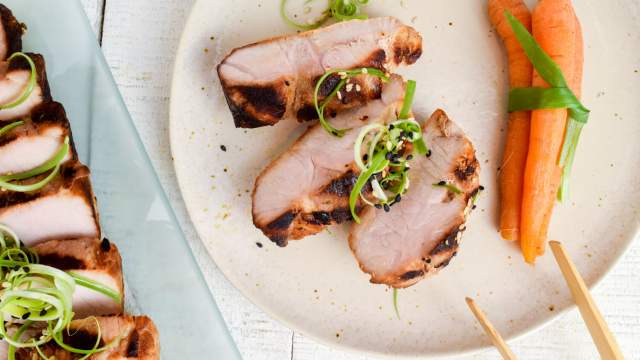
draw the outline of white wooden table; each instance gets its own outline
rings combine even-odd
[[[174,208],[221,311],[244,358],[249,360],[282,359],[305,360],[345,359],[353,360],[366,358],[332,350],[288,329],[272,320],[247,300],[221,275],[200,241],[187,215],[176,181],[170,155],[168,127],[168,114],[171,74],[174,55],[182,29],[194,0],[82,0],[88,16],[101,43],[105,55],[144,143]],[[595,297],[628,359],[640,359],[640,241],[636,241],[622,261],[595,292]],[[597,352],[578,313],[574,310],[543,330],[510,343],[520,359],[598,359]],[[467,359],[499,359],[499,354],[493,350]]]

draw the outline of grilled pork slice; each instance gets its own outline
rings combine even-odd
[[[38,255],[41,264],[48,265],[64,271],[69,271],[95,281],[119,292],[122,299],[124,292],[122,269],[122,262],[117,247],[106,239],[101,240],[97,238],[82,238],[70,240],[51,240],[37,245],[32,248]],[[93,315],[117,315],[123,313],[123,305],[100,293],[77,285],[73,298],[73,307],[76,318],[82,318]]]
[[[6,60],[12,53],[21,51],[22,46],[22,42],[21,38],[25,28],[23,24],[19,23],[14,16],[9,8],[1,4],[0,5],[0,61]]]
[[[78,162],[68,162],[61,167],[59,175],[39,191],[24,193],[5,191],[0,191],[0,223],[5,224],[15,231],[26,246],[32,246],[44,241],[53,239],[90,237],[99,238],[100,234],[97,211],[95,205],[95,200],[90,182],[90,172],[88,168]],[[43,174],[39,178],[29,179],[28,182],[35,182],[47,174]]]
[[[419,157],[413,161],[410,173],[410,190],[401,202],[393,207],[389,213],[369,207],[362,211],[360,224],[353,224],[349,238],[349,244],[362,270],[371,275],[371,282],[385,284],[398,288],[407,287],[447,265],[456,254],[468,214],[472,207],[473,198],[479,187],[479,164],[472,144],[459,127],[452,122],[443,111],[437,110],[426,123],[423,130],[426,142],[431,150],[431,157]],[[433,186],[443,180],[460,190],[462,194],[456,194],[445,187]]]
[[[0,174],[20,173],[35,168],[49,160],[59,151],[66,137],[71,138],[70,126],[63,106],[56,102],[47,102],[36,107],[30,117],[24,118],[24,125],[18,127],[0,137]],[[65,161],[78,159],[72,145]]]
[[[64,331],[64,342],[76,348],[85,349],[92,349],[98,339],[98,325],[101,333],[100,347],[115,342],[108,350],[92,355],[87,359],[96,360],[113,360],[128,359],[151,360],[160,359],[160,349],[158,332],[151,319],[145,316],[123,316],[89,318],[72,321],[69,331]],[[82,358],[82,354],[73,354],[62,349],[52,341],[40,347],[48,359],[65,360],[74,360]],[[32,348],[24,348],[16,350],[16,360],[25,360],[40,359],[36,349]]]
[[[44,102],[52,100],[46,76],[46,68],[44,59],[42,55],[29,53],[28,55],[34,62],[36,69],[37,82],[29,97],[22,103],[16,107],[0,110],[0,126],[7,125],[3,122],[19,119],[30,114],[35,107]],[[10,64],[4,63],[0,63],[0,104],[7,104],[21,97],[28,85],[31,74],[31,69],[26,59],[18,57],[12,60]]]
[[[319,232],[327,225],[344,222],[351,219],[348,201],[349,195],[358,175],[358,170],[354,163],[354,144],[361,127],[373,123],[384,123],[396,119],[396,114],[400,109],[404,95],[404,84],[399,76],[394,76],[383,92],[381,99],[371,101],[364,107],[344,112],[329,120],[332,125],[338,128],[352,128],[341,138],[330,135],[318,124],[313,126],[287,151],[270,164],[259,176],[256,181],[253,196],[253,219],[255,226],[279,246],[286,246],[288,241],[302,238]]]
[[[296,117],[299,121],[317,119],[313,101],[313,94],[316,83],[328,69],[352,69],[371,67],[390,72],[401,64],[413,64],[422,55],[422,39],[419,33],[392,17],[382,17],[366,20],[354,20],[299,34],[269,39],[233,50],[218,66],[218,74],[229,106],[237,127],[251,128],[274,124],[284,118]],[[371,99],[380,98],[382,85],[379,79],[371,76],[360,76],[351,80],[359,91],[341,92],[341,100],[335,99],[327,108],[333,111],[361,105]],[[323,83],[320,93],[321,98],[329,94],[341,79],[337,73]]]

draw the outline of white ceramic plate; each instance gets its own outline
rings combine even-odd
[[[401,321],[394,316],[391,291],[383,286],[371,285],[354,260],[346,242],[347,227],[338,227],[280,249],[252,226],[250,190],[259,171],[286,148],[307,127],[291,121],[268,128],[249,130],[235,128],[213,69],[230,49],[271,36],[293,33],[278,16],[279,1],[233,1],[201,0],[196,3],[186,27],[176,61],[171,106],[171,144],[181,191],[194,224],[221,271],[251,300],[276,319],[306,335],[336,347],[379,355],[410,356],[434,356],[466,353],[488,346],[487,340],[466,308],[464,296],[473,296],[507,338],[515,337],[548,322],[570,306],[570,295],[550,253],[539,259],[535,268],[524,264],[516,247],[500,239],[496,230],[497,185],[496,178],[506,118],[505,110],[507,87],[504,53],[486,18],[486,1],[444,0],[373,0],[366,10],[372,15],[393,15],[418,29],[424,36],[424,54],[417,64],[401,73],[419,82],[415,112],[423,117],[440,106],[465,129],[474,142],[482,165],[482,182],[487,189],[470,221],[459,255],[443,273],[399,293]],[[593,111],[580,145],[574,170],[571,199],[556,209],[549,237],[562,240],[589,285],[595,284],[610,269],[638,232],[640,207],[640,3],[633,1],[574,1],[583,26],[586,45],[584,101]]]

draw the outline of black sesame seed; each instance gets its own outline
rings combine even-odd
[[[412,156],[411,154],[407,156],[406,160],[409,161],[413,159],[413,154]]]
[[[382,207],[382,205],[378,204],[373,205],[376,207],[374,208],[381,209]]]
[[[428,150],[427,151],[426,156],[427,158],[431,157],[432,153],[430,149]]]
[[[224,145],[220,145],[220,149],[224,152],[228,151],[227,150],[226,146]]]
[[[21,267],[17,265],[13,267],[13,269],[14,271],[18,271],[20,268]]]
[[[256,242],[256,246],[259,248],[262,248],[263,246],[264,245],[260,242]]]
[[[400,194],[397,194],[395,198],[395,201],[396,203],[401,201],[401,197],[402,198]]]
[[[368,160],[368,154],[364,154],[363,156],[363,160],[366,161]]]
[[[24,266],[26,267],[23,267],[23,269],[25,273],[29,273],[30,272],[30,268],[28,266]]]
[[[478,206],[474,205],[473,204],[472,209],[476,209],[477,207]]]
[[[390,206],[388,204],[384,204],[384,205],[383,207],[385,212],[389,212],[390,210]]]
[[[389,130],[393,130],[394,129],[394,125],[392,124],[389,125]]]
[[[100,245],[101,250],[105,252],[109,251],[111,247],[110,242],[107,238],[103,238],[103,239]]]
[[[457,252],[453,252],[452,256],[454,257],[457,256]]]
[[[29,318],[31,314],[30,312],[27,312],[23,314],[21,318],[23,319],[21,320],[25,320]]]
[[[39,314],[41,315],[39,316],[45,316],[47,314],[47,310],[46,309],[42,309]]]
[[[392,153],[388,153],[385,155],[385,159],[387,160],[391,160],[393,158],[393,154]]]
[[[485,187],[481,185],[479,187],[480,192],[481,191],[485,190]]]
[[[441,181],[436,185],[441,186],[445,186],[446,184],[446,182],[445,181]]]

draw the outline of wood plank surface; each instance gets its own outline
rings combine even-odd
[[[181,32],[193,0],[81,0],[97,36],[102,42],[105,55],[156,170],[173,206],[220,309],[244,358],[250,360],[363,360],[372,358],[330,349],[286,328],[271,319],[242,296],[222,275],[211,260],[188,218],[176,181],[170,156],[168,128],[168,109],[172,63]],[[636,241],[629,251],[608,277],[593,293],[611,329],[616,335],[623,352],[628,359],[640,360],[640,264],[640,242]],[[586,360],[600,358],[588,332],[577,311],[572,310],[551,325],[535,333],[508,343],[519,358],[530,360]],[[484,353],[465,358],[475,360],[502,359],[497,351],[492,349]]]

